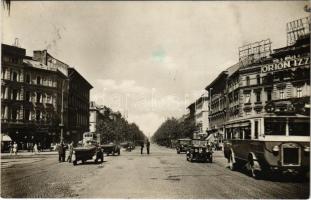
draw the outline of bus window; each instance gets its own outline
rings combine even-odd
[[[244,135],[244,139],[251,139],[251,131],[249,126],[247,127],[243,127]]]
[[[254,138],[257,139],[258,139],[258,135],[259,131],[258,128],[259,130],[258,121],[255,121],[255,128],[254,126],[255,130]]]
[[[291,119],[289,122],[289,135],[292,136],[310,136],[310,122],[308,121],[300,121]]]
[[[233,139],[240,139],[241,138],[240,131],[239,132],[238,128],[234,128],[233,131]]]
[[[286,135],[286,121],[285,119],[277,118],[266,118],[264,123],[265,127],[265,135]]]

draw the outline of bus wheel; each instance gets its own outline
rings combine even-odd
[[[263,171],[261,170],[259,170],[255,168],[255,162],[256,162],[258,161],[251,160],[250,161],[249,160],[247,164],[250,172],[250,174],[251,176],[256,179],[261,179],[263,174]]]

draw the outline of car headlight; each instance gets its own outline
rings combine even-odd
[[[199,150],[199,153],[202,153],[203,149],[201,147]]]
[[[272,150],[274,152],[278,152],[280,150],[278,145],[275,145]]]
[[[196,149],[195,148],[195,152],[198,152],[200,150]]]

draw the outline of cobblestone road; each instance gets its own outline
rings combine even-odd
[[[104,165],[100,165],[89,162],[83,165],[74,166],[68,163],[57,163],[57,155],[37,155],[32,158],[27,157],[18,159],[2,159],[1,194],[2,197],[13,197],[17,198],[21,197],[34,198],[39,197],[43,198],[80,197],[85,198],[89,197],[106,198],[308,198],[309,194],[309,182],[305,181],[290,179],[283,179],[255,180],[247,175],[245,172],[233,172],[226,168],[227,163],[220,152],[215,152],[214,163],[191,163],[186,161],[184,153],[179,155],[173,150],[153,145],[151,155],[140,155],[138,148],[131,152],[121,152],[121,156],[113,156],[105,157]]]

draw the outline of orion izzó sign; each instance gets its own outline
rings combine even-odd
[[[277,63],[273,63],[265,65],[264,64],[261,68],[261,73],[265,73],[270,72],[282,70],[289,68],[302,66],[305,65],[310,64],[310,58],[308,57],[304,57],[302,58],[298,58],[282,61]]]

